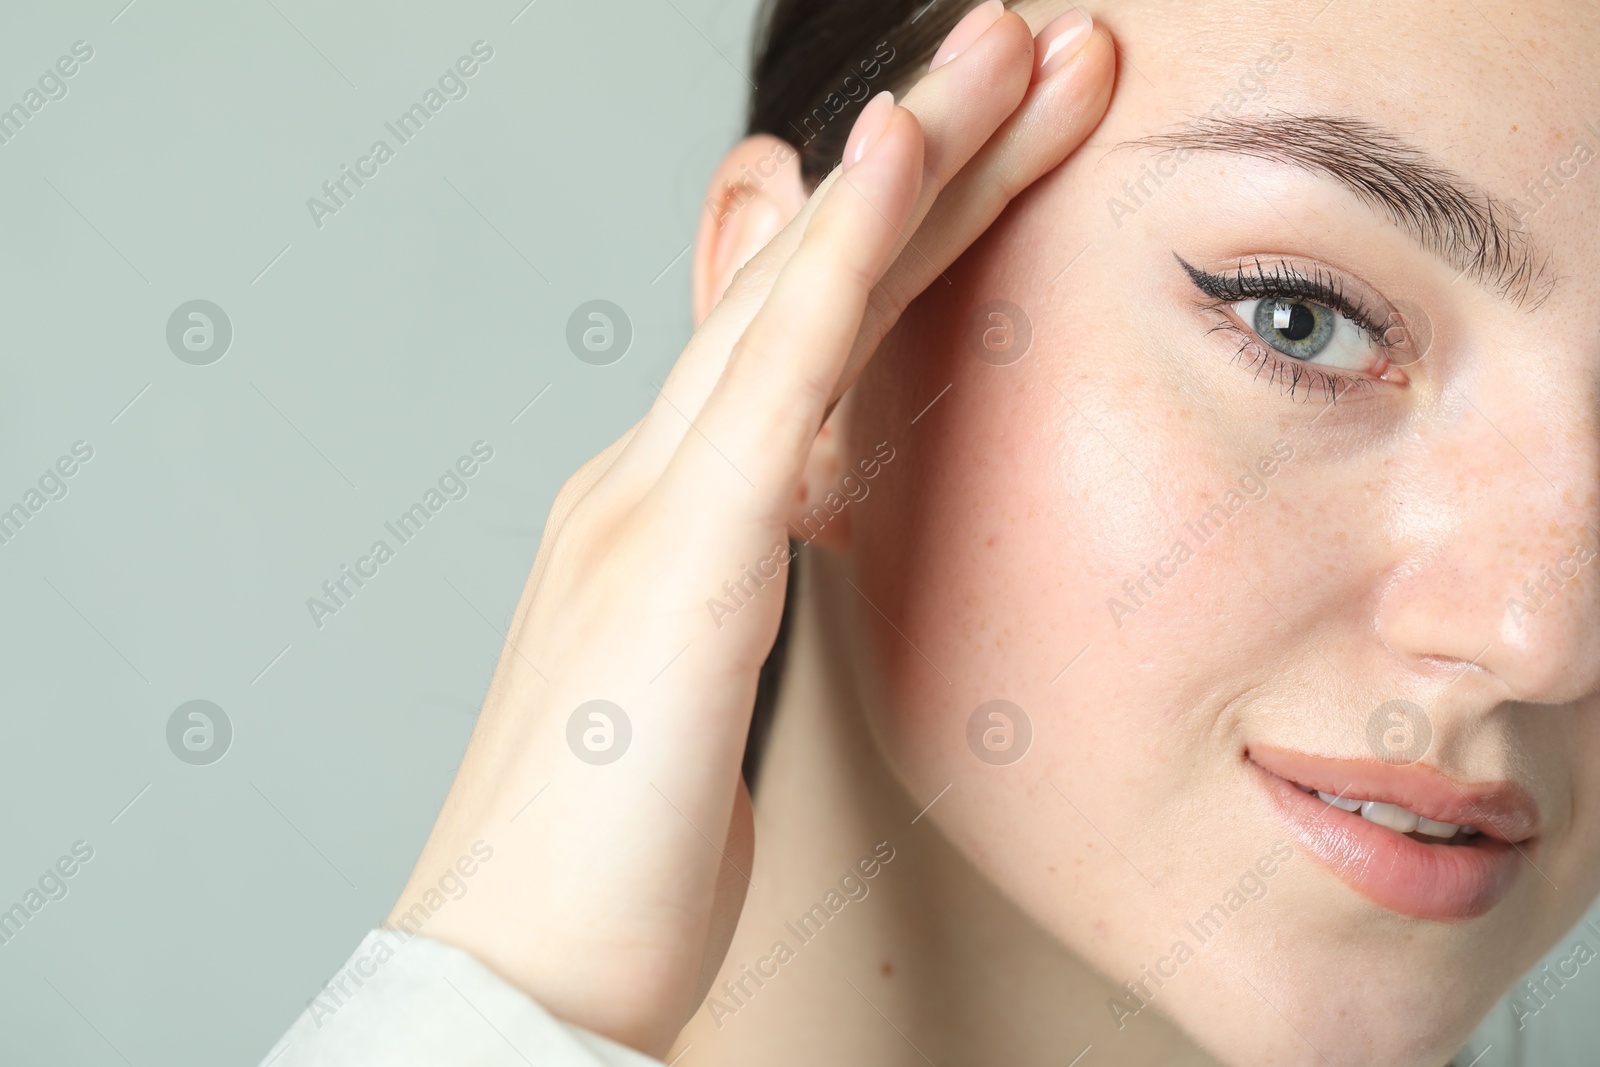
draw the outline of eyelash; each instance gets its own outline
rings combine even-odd
[[[1254,299],[1292,299],[1315,303],[1343,315],[1363,330],[1376,345],[1389,347],[1382,328],[1361,301],[1346,294],[1339,276],[1318,268],[1308,275],[1287,262],[1280,261],[1269,268],[1259,259],[1252,260],[1253,274],[1242,264],[1230,273],[1214,274],[1200,270],[1174,254],[1195,287],[1213,300],[1199,304],[1203,309],[1215,312],[1221,320],[1209,331],[1230,330],[1242,339],[1234,359],[1244,361],[1248,352],[1248,366],[1256,368],[1256,379],[1268,372],[1268,384],[1278,383],[1281,376],[1286,394],[1292,399],[1304,384],[1308,400],[1314,388],[1320,387],[1330,405],[1355,387],[1371,389],[1375,380],[1369,376],[1328,371],[1278,352],[1262,342],[1252,331],[1240,325],[1227,308],[1233,303]]]

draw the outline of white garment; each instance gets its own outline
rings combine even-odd
[[[261,1067],[456,1067],[660,1067],[662,1062],[559,1020],[463,951],[419,935],[381,929],[370,932],[350,958],[261,1062]]]
[[[664,1067],[660,1061],[561,1021],[463,951],[422,936],[381,929],[373,930],[262,1061],[260,1067],[453,1067]],[[1528,1060],[1521,1028],[1511,1026],[1501,1004],[1452,1064],[1488,1067],[1536,1062],[1558,1064],[1579,1062],[1554,1052],[1549,1059]],[[1555,1021],[1546,1025],[1556,1048],[1592,1048],[1592,1042],[1562,1041]],[[1583,1018],[1594,1018],[1579,997],[1568,998]]]

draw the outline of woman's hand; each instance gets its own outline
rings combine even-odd
[[[766,559],[786,560],[787,520],[809,451],[827,413],[910,301],[986,229],[1014,196],[1062,161],[1097,123],[1109,99],[1115,66],[1113,46],[1103,31],[1050,52],[1050,26],[1036,45],[1024,20],[992,3],[951,34],[961,53],[924,77],[898,107],[885,95],[862,111],[846,149],[844,167],[825,179],[792,221],[745,266],[693,336],[646,417],[572,476],[558,496],[475,731],[439,819],[389,923],[463,948],[560,1017],[649,1053],[662,1054],[701,1001],[727,950],[751,873],[752,820],[739,769],[760,666],[776,635],[784,592],[782,574],[756,591],[730,616],[714,619],[706,604]],[[439,906],[438,881],[464,859],[466,893]]]

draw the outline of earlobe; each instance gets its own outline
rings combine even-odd
[[[848,552],[851,541],[851,493],[845,483],[846,472],[841,451],[841,435],[838,428],[843,425],[850,396],[847,392],[822,427],[810,450],[788,516],[791,537],[817,547],[840,553]]]
[[[807,200],[798,152],[777,137],[758,134],[744,139],[728,152],[712,176],[702,210],[695,245],[693,265],[693,309],[696,325],[703,321],[721,297],[739,268],[797,215]]]

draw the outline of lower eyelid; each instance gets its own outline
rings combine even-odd
[[[1256,340],[1253,345],[1261,351],[1256,365],[1270,366],[1266,379],[1269,384],[1280,384],[1290,398],[1294,399],[1303,386],[1305,390],[1305,402],[1320,393],[1323,399],[1330,403],[1336,402],[1357,388],[1370,388],[1373,380],[1365,375],[1326,370],[1316,365],[1283,354]],[[1262,375],[1259,368],[1256,377],[1260,379]]]
[[[1248,368],[1255,368],[1255,379],[1269,385],[1277,385],[1293,400],[1303,391],[1306,402],[1319,393],[1330,403],[1338,401],[1358,389],[1370,389],[1377,379],[1363,374],[1328,370],[1306,361],[1299,360],[1278,351],[1267,344],[1251,329],[1242,325],[1228,310],[1232,302],[1212,302],[1199,305],[1219,314],[1223,320],[1207,332],[1231,331],[1243,339],[1234,356],[1234,363],[1245,363]]]

